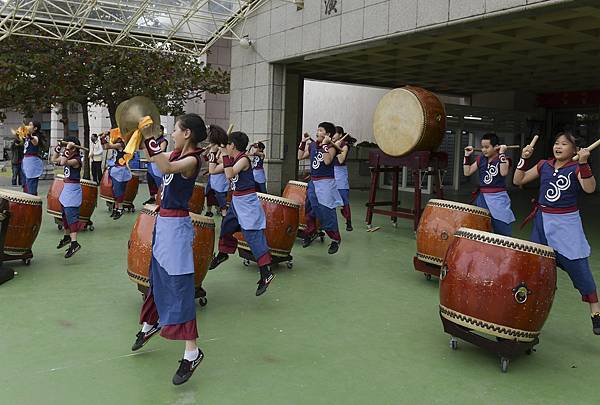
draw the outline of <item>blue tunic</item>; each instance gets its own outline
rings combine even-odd
[[[232,202],[240,227],[245,230],[261,230],[266,228],[266,217],[262,206],[255,191],[255,181],[252,169],[247,169],[237,174],[231,181],[231,186],[233,191]],[[235,159],[235,163],[242,159],[249,159],[244,153],[240,153]]]
[[[222,193],[226,193],[229,189],[229,182],[226,177],[224,173],[219,173],[217,174],[211,174],[209,180],[211,188],[216,192]]]
[[[22,163],[22,169],[25,177],[31,179],[40,177],[43,173],[43,162],[39,155],[39,145],[34,145],[31,141],[31,137],[27,136],[24,140],[24,157]]]
[[[506,178],[500,174],[500,161],[497,157],[491,160],[482,155],[477,158],[477,164],[479,171],[479,190],[485,201],[485,206],[479,203],[478,205],[490,210],[492,218],[503,222],[509,224],[516,220],[511,208],[511,201],[506,190]]]
[[[338,191],[335,178],[333,161],[329,166],[324,161],[324,155],[329,151],[329,146],[320,144],[316,142],[311,142],[309,147],[311,166],[311,182],[313,185],[318,203],[328,208],[335,208],[343,205],[343,201]]]
[[[64,166],[63,172],[64,174],[64,187],[58,199],[63,207],[80,207],[82,203],[82,189],[80,184],[81,174],[81,158],[78,153],[76,156],[72,157],[79,161],[79,166],[77,167]]]
[[[265,159],[259,156],[252,156],[251,160],[253,171],[254,178],[257,183],[266,183],[266,178],[263,164]]]

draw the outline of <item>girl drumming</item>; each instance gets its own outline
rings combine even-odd
[[[156,195],[159,189],[162,184],[162,174],[159,169],[157,164],[153,162],[149,162],[147,166],[147,171],[146,176],[149,190],[150,198],[143,204],[152,204],[156,203]],[[160,124],[161,134],[155,139],[161,148],[162,153],[166,151],[168,145],[168,141],[164,135],[164,126]]]
[[[196,177],[200,170],[202,150],[198,148],[198,144],[206,139],[206,127],[202,118],[196,114],[187,114],[178,118],[172,136],[175,146],[174,150],[171,154],[163,153],[159,144],[148,127],[142,131],[147,152],[151,161],[157,164],[163,175],[163,185],[159,210],[154,231],[150,272],[150,286],[147,297],[141,310],[140,322],[143,326],[136,336],[136,341],[132,347],[133,351],[140,349],[153,336],[159,331],[162,336],[168,339],[185,341],[185,351],[179,367],[172,379],[173,384],[178,385],[187,381],[205,356],[195,343],[198,336],[196,321],[193,251],[192,247],[194,231],[189,213],[188,204],[193,192]]]
[[[540,193],[534,209],[525,222],[533,218],[532,241],[550,246],[555,250],[557,265],[568,273],[575,288],[579,290],[583,301],[589,303],[594,334],[600,335],[600,309],[594,279],[590,270],[588,259],[591,251],[585,236],[577,205],[577,197],[580,192],[593,193],[597,184],[587,161],[590,153],[586,148],[579,150],[579,163],[572,160],[577,152],[576,140],[571,133],[562,132],[557,135],[553,148],[554,159],[542,160],[527,171],[528,161],[534,150],[529,144],[522,150],[522,157],[515,172],[513,182],[519,186],[540,178]]]
[[[248,154],[251,159],[253,172],[254,177],[256,186],[256,190],[261,193],[267,193],[265,172],[264,169],[265,145],[263,142],[259,142],[252,145]]]
[[[64,257],[69,258],[81,249],[81,245],[77,242],[77,232],[83,228],[82,224],[79,220],[80,209],[82,202],[82,189],[80,184],[82,161],[78,148],[75,146],[80,146],[80,142],[78,138],[74,136],[67,136],[64,140],[68,142],[64,150],[59,144],[54,148],[54,152],[51,159],[53,163],[64,167],[64,186],[59,198],[62,209],[62,216],[64,236],[57,246],[57,250],[70,245]]]
[[[39,155],[40,153],[40,148],[43,136],[41,132],[41,124],[36,121],[29,122],[29,131],[24,140],[24,157],[22,163],[22,169],[25,179],[23,187],[23,191],[29,194],[37,195],[37,192],[39,177],[43,174],[44,168],[43,162]]]
[[[216,198],[222,218],[225,217],[227,213],[227,194],[229,190],[229,181],[226,176],[223,166],[217,164],[222,163],[222,157],[218,146],[227,142],[227,132],[222,128],[216,125],[210,125],[208,129],[208,138],[210,145],[209,149],[210,153],[209,156],[213,161],[209,160],[209,182],[210,190],[214,192],[214,197]],[[210,163],[215,163],[214,165],[210,165]]]
[[[116,151],[116,155],[114,161],[114,165],[108,169],[112,184],[112,189],[114,201],[114,205],[111,216],[115,221],[123,215],[123,203],[127,184],[132,177],[132,175],[124,159],[125,154],[124,150],[126,145],[123,139],[119,137],[114,143],[110,143],[105,140],[102,142],[104,149],[111,149]]]
[[[345,136],[347,136],[340,142],[340,151],[334,160],[334,172],[337,188],[343,202],[341,212],[346,221],[346,231],[352,231],[351,214],[349,196],[348,168],[346,165],[346,161],[349,149],[356,141],[356,139],[351,137],[345,133],[343,128],[339,126],[336,126],[336,132],[332,139],[336,143]]]

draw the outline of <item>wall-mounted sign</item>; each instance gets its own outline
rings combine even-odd
[[[341,0],[322,0],[321,5],[322,5],[321,10],[321,17],[324,18],[330,17],[335,15],[339,15],[341,12]]]

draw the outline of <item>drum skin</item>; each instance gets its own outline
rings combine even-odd
[[[492,231],[491,218],[488,210],[474,206],[445,200],[431,199],[426,206],[420,219],[416,237],[417,251],[416,257],[423,262],[441,266],[447,251],[454,238],[454,233],[461,227],[491,232]]]
[[[295,181],[292,180],[287,183],[282,195],[282,197],[293,201],[299,204],[299,228],[302,232],[306,227],[305,214],[305,204],[307,192],[308,184],[303,182]]]
[[[132,230],[128,246],[128,268],[127,273],[131,280],[145,287],[149,287],[149,272],[152,253],[152,238],[157,215],[156,211],[157,205],[145,205],[141,211]],[[206,276],[211,259],[212,261],[215,237],[215,225],[213,219],[197,215],[192,213],[190,214],[194,228],[193,252],[195,268],[195,284],[198,288]]]
[[[380,149],[388,155],[396,157],[406,155],[414,151],[433,151],[441,144],[445,133],[446,123],[446,114],[443,104],[436,95],[422,88],[410,86],[394,89],[383,96],[376,108],[373,118],[373,131],[376,142]]]
[[[537,338],[546,320],[552,305],[556,286],[556,271],[554,253],[552,249],[546,246],[490,233],[460,227],[448,251],[440,276],[440,315],[450,321],[463,327],[497,337],[515,341],[530,342]]]
[[[0,197],[9,201],[9,211],[10,215],[7,233],[5,240],[4,253],[11,255],[18,255],[26,253],[30,251],[37,236],[40,229],[42,218],[42,201],[40,197],[35,196],[12,190],[0,189]]]
[[[80,184],[82,188],[82,204],[80,208],[80,221],[85,222],[89,222],[97,204],[98,188],[96,183],[92,181],[82,179]],[[62,207],[59,200],[62,191],[64,187],[64,177],[61,175],[56,175],[47,194],[47,213],[56,218],[62,218]]]
[[[101,181],[100,188],[100,198],[101,198],[109,202],[114,202],[114,199],[112,191],[112,180],[109,174],[109,170],[105,170]],[[132,176],[131,180],[127,184],[125,192],[124,203],[132,206],[134,201],[137,195],[139,184],[139,180],[137,176]]]
[[[189,202],[189,208],[190,212],[201,215],[204,207],[205,195],[205,190],[206,184],[202,183],[196,182],[194,186],[193,192]],[[160,196],[161,194],[159,190],[156,196],[156,205],[160,206]]]
[[[267,194],[257,193],[257,195],[265,212],[266,218],[266,225],[265,234],[270,251],[272,256],[286,257],[290,255],[297,234],[299,223],[299,213],[300,205],[291,200]],[[245,241],[241,232],[238,232],[233,235],[239,240],[239,248],[250,251],[250,247]]]

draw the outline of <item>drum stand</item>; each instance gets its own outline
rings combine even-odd
[[[237,250],[239,255],[245,267],[249,266],[250,262],[256,263],[257,261],[251,252],[247,250],[238,248]],[[289,255],[285,257],[272,255],[272,260],[271,264],[276,265],[285,262],[288,269],[293,269],[293,256]]]
[[[472,331],[472,330],[452,322],[441,316],[441,318],[445,332],[451,335],[450,346],[451,350],[457,350],[458,344],[457,337],[463,340],[479,347],[500,357],[500,368],[503,373],[507,372],[510,361],[511,360],[523,354],[531,355],[535,351],[534,346],[538,344],[540,340],[536,337],[532,342],[523,342],[515,341],[499,338],[492,340]]]
[[[423,170],[425,176],[433,176],[434,182],[434,192],[437,198],[443,199],[442,176],[442,171],[448,167],[448,154],[443,152],[418,151],[402,157],[393,157],[386,154],[379,149],[369,152],[369,160],[371,172],[371,180],[369,198],[367,205],[366,223],[370,230],[374,213],[391,217],[393,225],[397,227],[397,218],[413,219],[413,229],[416,231],[422,213],[421,200],[421,182]],[[402,167],[410,169],[413,177],[414,189],[414,200],[413,209],[399,208],[398,192],[399,174]],[[376,201],[376,197],[380,173],[393,172],[392,187],[392,201]],[[376,208],[382,206],[391,206],[391,210]]]

